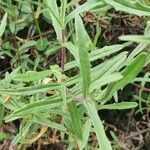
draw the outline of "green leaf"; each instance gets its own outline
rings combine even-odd
[[[8,122],[12,121],[24,116],[25,117],[29,116],[36,113],[40,113],[39,112],[48,110],[52,108],[55,108],[62,105],[62,98],[60,97],[56,98],[49,98],[42,100],[41,100],[28,104],[21,108],[16,110],[17,111],[15,111],[10,115],[5,117],[5,121]]]
[[[28,41],[26,42],[22,45],[20,46],[19,51],[22,52],[23,52],[27,49],[37,44],[37,42],[35,41]]]
[[[64,126],[59,124],[46,119],[37,118],[37,119],[30,120],[37,124],[41,124],[41,125],[45,126],[56,129],[60,131],[66,132],[67,130]]]
[[[42,10],[42,15],[43,13],[44,20],[50,24],[52,23],[51,17],[49,12],[47,8],[46,8]]]
[[[4,111],[4,107],[0,102],[0,125],[1,127],[3,123],[4,113],[5,115]]]
[[[120,148],[121,149],[122,148],[123,149],[127,149],[127,145],[126,145],[118,139],[118,138],[115,134],[114,132],[110,131],[110,133],[113,139],[118,145]],[[115,145],[116,145],[116,144],[115,143]]]
[[[0,140],[5,140],[9,138],[9,135],[3,132],[0,132]]]
[[[107,60],[99,65],[94,67],[94,68],[91,69],[91,72],[92,82],[96,81],[96,80],[101,78],[103,76],[109,75],[115,72],[116,71],[118,71],[121,65],[125,62],[127,55],[127,53],[125,52],[123,52],[114,57],[108,60]]]
[[[33,123],[29,122],[25,123],[27,122],[23,122],[20,126],[20,130],[22,131],[19,131],[19,132],[15,137],[12,142],[12,144],[16,144],[21,142],[19,141],[22,141],[24,138],[25,140],[25,138],[30,131],[30,130],[33,126]]]
[[[65,42],[67,43],[62,44],[62,46],[66,47],[74,57],[75,59],[75,61],[76,59],[78,63],[79,57],[78,53],[78,49],[73,43],[69,42]]]
[[[91,129],[91,120],[90,119],[86,121],[88,122],[85,123],[85,127],[83,133],[83,139],[81,145],[81,150],[82,150],[88,145],[88,141]]]
[[[52,75],[52,71],[50,70],[45,70],[43,71],[38,71],[40,72],[34,71],[27,71],[26,73],[22,74],[18,74],[12,79],[18,81],[27,82],[39,80],[44,78],[48,76],[51,76]]]
[[[89,53],[89,57],[90,61],[94,61],[105,57],[115,53],[115,52],[119,52],[121,50],[125,47],[130,45],[131,43],[128,42],[123,44],[118,44],[110,46],[106,46],[100,49],[93,50]],[[65,43],[64,45],[71,53],[75,58],[75,60],[70,62],[66,64],[65,65],[65,71],[66,71],[70,69],[75,67],[79,67],[78,59],[79,58],[77,53],[76,55],[76,49],[77,49],[75,45],[70,44],[70,41],[69,43]]]
[[[9,28],[12,33],[15,34],[15,22],[13,21],[12,20],[9,24]]]
[[[133,14],[140,16],[150,16],[150,7],[148,6],[146,6],[139,2],[134,2],[126,0],[105,0],[103,1],[110,5],[114,7],[117,11],[122,11]]]
[[[121,79],[122,78],[124,77],[122,75],[118,73],[113,73],[115,74],[110,74],[102,76],[102,77],[91,84],[89,90],[90,88],[90,92],[93,92],[94,90],[98,90],[104,85],[117,81]]]
[[[19,68],[13,69],[13,70],[9,75],[8,71],[5,75],[5,79],[1,80],[3,81],[2,87],[0,84],[0,86],[1,88],[6,87],[4,88],[10,87],[10,84],[12,80],[17,74],[20,70],[21,67],[17,67]],[[4,87],[3,85],[4,83],[5,85]],[[0,93],[1,93],[1,92],[0,91]]]
[[[72,19],[76,16],[84,12],[94,8],[97,7],[101,8],[106,6],[107,5],[102,2],[97,1],[99,0],[91,0],[93,1],[89,1],[79,6],[66,17],[66,24]]]
[[[21,5],[21,11],[27,13],[32,14],[32,10],[30,2],[26,1],[23,1]]]
[[[95,132],[97,136],[98,142],[100,148],[98,149],[105,150],[112,150],[111,145],[108,139],[104,130],[104,128],[100,119],[97,112],[94,102],[90,101],[90,102],[88,101],[84,103],[88,111],[88,116],[89,114],[92,123],[94,127]]]
[[[146,53],[143,53],[139,54],[126,68],[120,73],[125,77],[118,82],[114,84],[116,85],[112,88],[114,88],[114,91],[118,91],[116,90],[121,89],[129,83],[133,81],[134,79],[144,66],[146,62],[147,58],[147,54]]]
[[[0,26],[0,38],[2,36],[5,30],[7,23],[7,18],[8,14],[6,12],[2,19]]]
[[[18,14],[18,12],[15,6],[14,8],[14,5],[9,5],[9,7],[7,7],[0,5],[0,9],[7,13],[11,16],[16,17]]]
[[[94,61],[98,59],[105,58],[103,57],[109,56],[114,53],[117,52],[118,52],[124,48],[130,45],[132,43],[128,42],[127,43],[121,44],[117,44],[109,46],[104,46],[103,48],[91,51],[90,55],[89,53],[90,59],[90,61]]]
[[[50,20],[51,18],[56,34],[57,34],[57,38],[60,43],[61,41],[61,33],[60,35],[62,28],[62,24],[59,12],[57,5],[57,2],[54,0],[44,0],[44,2],[46,6],[47,7],[51,17]]]
[[[75,135],[78,139],[82,140],[83,136],[82,138],[82,128],[80,115],[78,109],[74,100],[72,102],[68,103],[68,106],[67,104],[71,118],[71,122],[73,131]]]
[[[91,80],[90,77],[90,64],[89,60],[88,49],[89,45],[88,45],[90,42],[91,41],[85,29],[82,21],[80,17],[80,16],[77,15],[75,18],[75,26],[76,36],[76,40],[78,45],[78,49],[80,69],[82,80],[82,92],[84,97],[88,97],[87,96],[89,93],[89,88]]]
[[[150,36],[138,35],[123,35],[125,36],[120,36],[119,39],[125,41],[130,41],[139,43],[148,44],[150,43]]]
[[[32,95],[38,93],[45,92],[49,90],[56,90],[60,89],[60,84],[53,83],[49,83],[51,84],[43,85],[33,86],[21,88],[19,89],[0,89],[0,94],[17,95]]]
[[[37,43],[36,48],[40,51],[42,51],[46,49],[48,45],[48,41],[47,38],[44,38],[37,40]]]
[[[112,110],[116,109],[121,110],[134,108],[138,106],[139,105],[135,102],[122,102],[118,103],[104,105],[101,105],[97,108],[100,109],[107,109]]]
[[[125,63],[125,64],[129,64],[130,62],[131,60],[132,62],[132,58],[133,60],[135,56],[136,56],[146,49],[147,45],[148,44],[141,44],[143,43],[139,44],[138,45],[131,53],[128,57]]]
[[[115,83],[110,84],[107,88],[104,95],[100,97],[102,98],[100,98],[103,102],[103,100],[105,101],[109,99],[114,93],[115,92],[119,90],[124,88],[127,84],[133,81],[134,79],[144,66],[146,62],[147,58],[147,57],[146,53],[142,53],[140,54],[134,59],[133,60],[121,73],[123,76],[123,78]]]

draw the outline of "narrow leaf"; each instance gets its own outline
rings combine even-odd
[[[74,100],[72,102],[68,103],[68,106],[67,104],[71,118],[72,128],[74,133],[78,139],[82,140],[82,128],[80,115],[78,109]]]
[[[93,1],[89,1],[79,6],[66,17],[66,24],[72,19],[76,16],[84,12],[94,8],[97,7],[101,8],[106,6],[107,5],[102,2],[97,1],[99,0],[91,0]]]
[[[150,36],[138,35],[123,35],[125,36],[120,36],[119,39],[125,41],[130,41],[139,43],[148,44],[150,43]]]
[[[98,59],[105,58],[103,57],[109,56],[114,53],[117,52],[118,52],[124,48],[130,45],[132,43],[130,42],[126,42],[128,43],[121,44],[117,44],[109,46],[104,46],[103,48],[91,51],[90,55],[89,53],[90,59],[90,61],[94,61]]]
[[[135,102],[120,102],[122,103],[118,103],[103,105],[99,106],[99,109],[107,109],[112,110],[116,109],[121,110],[134,108],[138,106],[139,105]]]
[[[88,144],[88,141],[91,129],[91,120],[90,119],[86,121],[88,122],[85,123],[85,127],[83,133],[83,138],[81,146],[81,150],[85,148]]]
[[[32,95],[38,93],[45,92],[49,90],[56,90],[60,88],[60,85],[56,83],[49,83],[51,84],[43,85],[33,86],[21,88],[19,89],[0,89],[0,94],[17,95]]]
[[[129,83],[133,81],[131,80],[135,80],[134,79],[144,66],[146,62],[147,58],[147,57],[146,53],[142,53],[136,57],[121,73],[124,77],[125,78],[123,78],[119,81],[116,83],[115,84],[114,88],[113,86],[113,91],[118,91],[116,90],[121,89]]]
[[[122,53],[121,53],[118,55],[108,60],[107,60],[99,65],[98,65],[91,69],[92,82],[97,80],[98,79],[99,79],[103,76],[114,73],[114,72],[118,70],[121,65],[125,62],[127,55],[127,54],[128,53],[124,52]]]
[[[82,92],[84,97],[85,97],[89,94],[90,78],[90,65],[88,51],[88,47],[91,40],[90,39],[85,29],[82,21],[80,17],[80,16],[77,15],[75,19],[75,23],[76,37],[77,42],[78,46],[79,59],[80,63],[79,62],[80,66],[80,70],[82,79]]]
[[[15,144],[20,143],[21,140],[25,139],[25,138],[29,132],[31,127],[33,127],[33,123],[29,122],[25,123],[24,121],[20,126],[21,131],[15,136],[12,142],[12,144]]]
[[[42,71],[38,71],[40,72],[34,71],[27,71],[26,73],[22,74],[18,74],[12,79],[18,81],[27,82],[39,80],[44,78],[48,76],[51,76],[52,74],[51,70],[46,70]]]
[[[19,51],[22,51],[27,49],[31,47],[32,46],[36,45],[38,43],[35,41],[28,41],[26,42],[22,45],[20,46]]]
[[[106,93],[102,96],[99,97],[101,97],[100,100],[105,101],[109,99],[114,93],[115,92],[119,90],[124,88],[127,84],[133,81],[134,79],[144,66],[146,62],[147,58],[147,57],[146,53],[143,53],[139,54],[121,73],[123,76],[123,78],[117,82],[115,83],[110,84],[106,90],[107,91],[103,91]]]
[[[112,6],[118,11],[120,11],[118,10],[133,14],[140,16],[150,16],[150,7],[148,6],[146,6],[139,2],[135,2],[134,0],[134,2],[126,0],[104,0],[106,3]]]
[[[7,23],[7,16],[8,16],[6,12],[5,15],[4,15],[0,25],[0,38],[2,36],[5,30]]]
[[[28,104],[21,108],[16,110],[17,111],[15,111],[10,115],[5,117],[5,121],[8,122],[15,120],[18,118],[22,117],[23,116],[25,117],[30,115],[33,114],[38,113],[42,111],[49,110],[51,108],[56,108],[57,106],[61,106],[62,104],[62,98],[58,98],[60,97],[53,99],[49,98],[48,100],[48,98],[43,100],[38,101]]]
[[[112,150],[111,145],[108,139],[104,130],[104,128],[100,119],[97,113],[97,112],[94,102],[90,101],[92,102],[86,102],[84,103],[88,111],[88,115],[89,115],[93,124],[95,132],[97,136],[98,142],[100,148],[98,149],[105,150]]]
[[[115,74],[110,74],[103,76],[99,79],[94,82],[90,85],[90,92],[91,92],[97,89],[98,90],[104,85],[117,81],[121,79],[122,78],[124,77],[122,75],[118,73],[113,73]]]
[[[64,126],[59,124],[46,119],[43,119],[39,118],[37,119],[33,119],[32,121],[37,124],[39,124],[52,128],[56,129],[60,131],[66,132],[67,130]]]

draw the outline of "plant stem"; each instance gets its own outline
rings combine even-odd
[[[64,73],[64,67],[66,60],[66,50],[64,46],[62,46],[61,49],[61,65],[62,73]],[[61,33],[62,43],[65,43],[65,30],[63,29],[62,28]]]
[[[2,124],[4,116],[4,108],[2,104],[0,104],[0,126],[2,126]]]
[[[142,86],[135,83],[133,83],[133,85],[140,89],[141,89],[146,92],[150,92],[150,89]]]
[[[41,42],[43,41],[42,33],[40,29],[39,24],[37,18],[35,18],[34,14],[32,15],[36,25],[39,35]]]

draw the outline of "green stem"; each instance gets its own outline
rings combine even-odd
[[[4,116],[4,109],[3,105],[0,104],[0,126],[1,128]]]
[[[43,41],[42,33],[40,29],[38,21],[35,17],[33,13],[32,15],[34,20],[39,34],[41,42]]]

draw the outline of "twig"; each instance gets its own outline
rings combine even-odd
[[[142,86],[135,83],[133,83],[133,85],[140,89],[144,90],[142,91],[150,92],[150,89]]]
[[[143,130],[135,132],[134,133],[129,135],[129,136],[124,137],[123,140],[128,140],[134,137],[144,133],[146,132],[150,132],[150,128],[148,128]]]
[[[48,31],[47,31],[43,33],[40,34],[43,36],[45,36],[49,34],[54,33],[54,31],[50,30]],[[38,35],[28,38],[28,40],[34,39],[40,37],[40,35]]]

